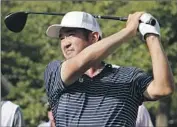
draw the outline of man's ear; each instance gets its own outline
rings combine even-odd
[[[93,43],[97,42],[99,39],[99,33],[97,32],[91,32],[89,36],[90,36],[89,39],[90,42]]]

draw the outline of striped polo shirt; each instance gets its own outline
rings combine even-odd
[[[61,69],[61,61],[54,61],[49,63],[45,71],[44,77],[46,90],[49,102],[51,106],[55,121],[57,127],[131,127],[135,126],[138,109],[138,106],[142,104],[143,100],[143,93],[148,85],[152,80],[152,76],[145,73],[141,70],[137,68],[133,67],[122,67],[114,66],[110,64],[106,64],[103,70],[99,74],[92,78],[84,74],[76,81],[70,86],[66,87],[62,81],[60,73]]]

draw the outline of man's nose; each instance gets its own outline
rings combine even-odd
[[[67,48],[71,46],[71,42],[70,42],[68,37],[66,36],[65,36],[62,41],[63,41],[64,47]]]
[[[64,36],[64,39],[67,39],[67,36]]]

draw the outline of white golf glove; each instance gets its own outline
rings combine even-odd
[[[140,18],[141,22],[139,25],[139,30],[141,34],[142,35],[144,40],[145,40],[145,38],[146,34],[150,33],[153,34],[161,36],[160,35],[160,27],[158,22],[152,15],[148,13],[144,13]],[[156,21],[155,25],[154,26],[149,24],[148,24],[152,19]]]

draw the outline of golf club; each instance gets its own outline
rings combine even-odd
[[[35,14],[50,15],[56,15],[63,16],[67,13],[58,13],[42,12],[27,12],[21,11],[23,12],[17,12],[8,14],[5,18],[4,21],[7,28],[13,32],[17,33],[22,31],[25,25],[27,20],[28,14]],[[93,15],[95,18],[102,19],[107,19],[116,20],[123,21],[127,21],[127,17],[121,17],[109,16]],[[149,24],[154,25],[155,25],[156,21],[152,19],[149,23]]]
[[[66,14],[64,13],[50,13],[46,12],[48,13],[44,12],[14,12],[16,13],[11,13],[6,16],[4,20],[6,27],[13,32],[21,32],[23,29],[26,23],[28,16],[28,14],[36,14],[51,15],[58,15],[63,16]]]

